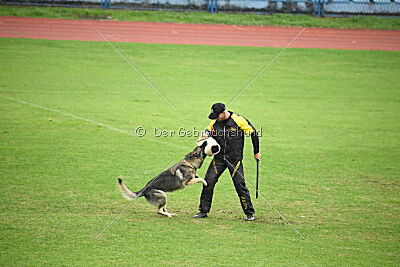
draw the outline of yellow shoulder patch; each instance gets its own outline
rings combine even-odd
[[[214,131],[214,130],[213,126],[216,121],[217,120],[213,120],[209,123],[211,124],[207,127],[208,130],[213,131]]]
[[[242,117],[236,114],[232,113],[231,118],[232,116],[232,118],[240,128],[241,129],[245,132],[246,136],[248,136],[254,132],[253,128],[250,125],[245,118]]]

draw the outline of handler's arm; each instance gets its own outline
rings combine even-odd
[[[241,116],[234,114],[232,117],[238,125],[244,132],[247,136],[251,135],[252,140],[254,153],[254,157],[258,160],[260,160],[261,155],[259,151],[259,140],[256,129],[254,127],[248,120]]]
[[[261,154],[259,151],[259,138],[256,130],[254,128],[254,132],[251,135],[253,145],[254,155],[254,156],[256,160],[260,160]]]
[[[255,155],[259,153],[259,138],[255,129],[254,131],[251,135],[253,147],[254,153]]]

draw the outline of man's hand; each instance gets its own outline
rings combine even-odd
[[[262,153],[258,153],[254,155],[254,156],[256,160],[260,160],[261,154]]]

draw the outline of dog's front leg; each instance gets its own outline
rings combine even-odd
[[[199,182],[203,183],[204,186],[207,186],[207,182],[203,179],[199,177],[197,173],[195,173],[195,178],[198,179]]]
[[[204,186],[207,186],[207,182],[203,179],[197,176],[195,177],[197,178],[194,178],[188,181],[187,184],[188,185],[194,184],[195,183],[199,183],[199,182],[203,183]]]

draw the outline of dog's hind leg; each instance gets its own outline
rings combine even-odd
[[[150,203],[154,205],[158,206],[158,213],[165,216],[170,217],[174,216],[176,214],[172,214],[168,212],[167,212],[166,208],[167,200],[167,196],[165,192],[161,190],[152,189],[147,195],[146,198],[148,201]]]
[[[173,213],[169,213],[166,208],[166,206],[164,206],[163,211],[171,215],[172,216],[177,216],[177,214]]]
[[[167,197],[166,193],[160,190],[155,190],[155,195],[157,195],[158,199],[158,213],[165,216],[169,217],[176,216],[176,214],[170,213],[167,211],[166,207],[167,201]]]

